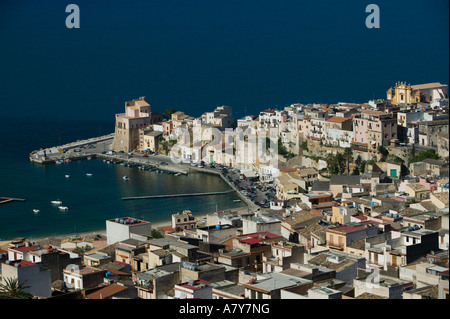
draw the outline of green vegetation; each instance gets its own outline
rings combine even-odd
[[[300,147],[301,147],[302,150],[309,151],[308,146],[308,145],[307,141],[303,141],[305,142],[302,142]]]
[[[389,154],[388,150],[383,146],[381,144],[377,149],[378,151],[382,156],[380,160],[382,162],[386,161],[386,159]]]
[[[25,289],[29,288],[29,286],[25,286],[25,282],[21,282],[16,278],[5,278],[3,279],[4,283],[0,284],[0,299],[31,299],[34,297]]]
[[[423,161],[423,160],[428,158],[433,159],[439,159],[439,157],[432,148],[429,150],[425,151],[411,157],[408,161],[408,167],[411,163],[418,162]],[[415,152],[414,153],[415,155]]]
[[[73,250],[74,253],[80,254],[84,254],[92,249],[92,248],[86,245],[87,246],[81,247],[77,247],[74,249]]]
[[[163,238],[164,236],[161,232],[156,229],[152,229],[151,232],[151,236],[154,238]]]
[[[288,154],[288,152],[284,146],[280,139],[278,139],[278,154],[284,156]]]
[[[344,174],[350,174],[350,165],[353,161],[353,152],[351,148],[345,148],[344,153],[339,153],[335,155],[330,153],[325,160],[327,162],[328,172],[333,175]],[[357,171],[352,171],[356,174],[359,174],[359,168]]]
[[[347,166],[347,162],[343,155],[344,154],[339,153],[335,155],[333,154],[328,154],[327,158],[326,159],[328,171],[330,174],[335,175],[344,174],[346,170]]]
[[[166,109],[163,113],[163,117],[168,120],[169,120],[172,114],[176,112],[176,110],[172,108],[168,108],[170,109]]]

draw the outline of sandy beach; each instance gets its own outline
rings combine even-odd
[[[50,240],[63,242],[75,238],[80,238],[84,240],[88,240],[100,236],[106,239],[106,228],[95,231],[62,234],[58,235],[42,236],[34,237],[25,237],[27,236],[13,238],[9,240],[0,241],[0,249],[6,250],[8,246],[12,241],[25,239],[43,245],[47,244]],[[165,220],[167,221],[152,222],[152,228],[157,229],[164,226],[171,226],[171,220]],[[202,220],[206,220],[206,216],[210,214],[204,214],[202,215],[194,215],[198,223],[202,221]],[[244,207],[232,209],[228,209],[225,211],[236,212],[244,210],[248,208],[243,206]]]

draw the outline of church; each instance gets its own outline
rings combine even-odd
[[[448,98],[448,85],[442,84],[438,82],[422,84],[416,85],[406,84],[406,82],[397,82],[395,86],[390,88],[387,92],[387,100],[391,102],[392,105],[423,102],[424,103],[431,103],[437,100],[442,99]]]

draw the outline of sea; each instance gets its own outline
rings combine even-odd
[[[398,81],[414,84],[433,82],[449,83],[448,18],[449,4],[447,0],[306,1],[298,0],[163,0],[95,0],[1,0],[0,5],[0,196],[26,198],[26,202],[14,202],[0,205],[0,238],[43,236],[101,230],[106,219],[127,216],[156,221],[168,220],[173,212],[189,209],[196,215],[234,206],[233,195],[141,201],[122,201],[122,197],[182,192],[221,191],[229,188],[219,177],[200,174],[185,176],[158,175],[104,163],[99,160],[74,162],[68,165],[37,165],[29,162],[28,155],[33,150],[114,132],[114,114],[123,112],[126,101],[145,96],[155,112],[162,113],[170,107],[196,117],[221,105],[232,106],[235,118],[257,114],[265,108],[282,108],[293,103],[315,103],[362,102],[385,97],[386,91]],[[366,20],[370,13],[365,10],[370,3],[379,7],[380,28],[367,28]],[[68,4],[77,4],[79,11],[80,28],[67,28],[66,19],[73,11],[66,12]],[[63,212],[50,205],[50,200],[61,199],[70,210]],[[131,179],[125,185],[121,179],[125,169]],[[40,215],[32,214],[35,208],[40,210]]]

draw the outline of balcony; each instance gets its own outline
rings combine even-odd
[[[328,243],[327,246],[332,249],[342,251],[344,251],[344,247],[345,248],[343,244],[339,245],[339,244],[332,243]]]

